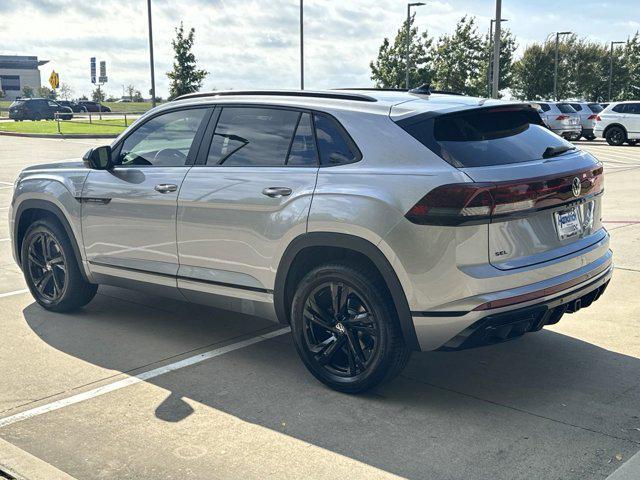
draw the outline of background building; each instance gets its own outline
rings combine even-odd
[[[41,86],[41,75],[38,67],[47,63],[49,60],[38,60],[37,56],[0,55],[0,88],[4,93],[5,99],[12,100],[20,96],[23,88],[26,86],[32,87],[34,91]]]

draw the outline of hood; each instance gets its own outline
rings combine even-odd
[[[44,164],[39,164],[30,166],[23,169],[23,172],[27,172],[32,173],[42,171],[56,171],[74,169],[89,169],[85,165],[82,159],[70,159],[66,160]]]

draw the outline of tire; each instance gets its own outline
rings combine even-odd
[[[596,136],[594,135],[587,135],[585,138],[586,140],[591,141],[595,140]]]
[[[21,263],[26,282],[35,300],[43,307],[48,310],[58,312],[65,312],[72,311],[85,305],[91,301],[97,292],[98,285],[89,283],[84,279],[79,269],[79,264],[70,241],[65,231],[57,222],[46,219],[36,220],[26,231],[22,244],[21,253]]]
[[[383,280],[376,271],[361,266],[337,263],[332,263],[316,267],[305,276],[298,285],[292,302],[291,317],[292,332],[297,351],[306,367],[317,379],[335,390],[347,393],[360,393],[390,380],[399,374],[408,362],[411,352],[404,343],[395,308]],[[338,304],[338,315],[334,315],[334,304]]]
[[[639,141],[636,139],[632,140],[628,140],[627,143],[629,146],[633,146],[637,145]]]
[[[608,129],[605,136],[606,140],[609,145],[616,146],[620,146],[626,142],[627,138],[626,133],[624,129],[618,126],[613,126]]]
[[[41,116],[38,114],[34,114],[32,118],[33,121],[39,121],[41,120]]]

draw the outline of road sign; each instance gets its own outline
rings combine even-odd
[[[59,86],[59,75],[54,71],[53,70],[49,78],[49,82],[52,88],[53,89],[57,89]]]
[[[91,57],[90,62],[90,70],[91,82],[95,84],[96,82],[96,59],[95,57]]]
[[[106,61],[100,61],[100,70],[99,83],[103,84],[108,82],[108,80],[106,68]]]

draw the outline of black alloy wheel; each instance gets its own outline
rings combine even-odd
[[[67,286],[67,268],[65,259],[60,245],[56,239],[50,233],[44,232],[40,232],[31,238],[28,247],[28,263],[27,268],[34,287],[41,299],[46,302],[54,303],[60,300],[64,294]]]
[[[307,349],[312,353],[316,362],[330,374],[345,377],[354,377],[366,371],[376,354],[379,343],[379,329],[370,309],[362,297],[353,287],[339,281],[330,281],[322,284],[314,289],[308,297],[304,307],[303,335]]]

